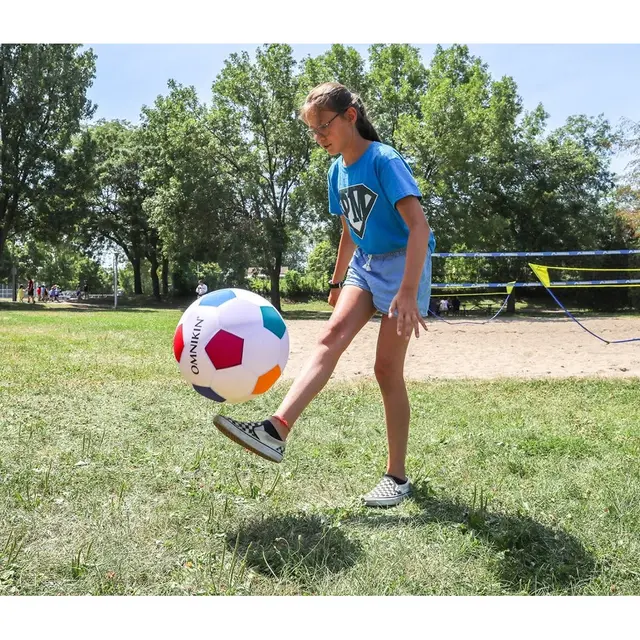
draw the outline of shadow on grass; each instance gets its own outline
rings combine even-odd
[[[413,500],[424,510],[417,516],[399,516],[392,511],[370,512],[346,520],[374,527],[397,526],[427,523],[453,523],[464,534],[475,536],[497,552],[497,572],[503,587],[507,590],[516,593],[540,594],[545,593],[573,593],[582,585],[594,578],[598,571],[598,563],[577,538],[560,529],[553,529],[525,516],[488,512],[486,503],[481,496],[478,504],[468,505],[436,497],[428,484],[418,482],[414,487]]]
[[[268,517],[241,526],[237,531],[229,532],[226,538],[228,548],[233,551],[238,543],[237,552],[239,558],[245,558],[247,566],[265,575],[278,580],[295,581],[308,588],[313,584],[327,575],[340,572],[354,565],[362,553],[361,547],[358,543],[348,539],[343,530],[323,516],[300,512],[276,517]]]

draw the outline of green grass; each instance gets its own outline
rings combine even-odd
[[[392,510],[365,510],[357,498],[377,481],[386,459],[383,411],[375,383],[331,384],[311,405],[292,434],[284,463],[276,466],[250,454],[218,433],[211,420],[218,406],[194,393],[178,374],[170,342],[181,311],[160,309],[67,311],[3,305],[0,314],[0,595],[88,594],[400,594],[640,594],[640,545],[639,380],[449,381],[410,384],[413,412],[408,464],[416,486],[415,498]],[[281,385],[261,399],[230,409],[236,417],[259,418],[276,406],[286,389]],[[324,310],[292,308],[289,313]]]

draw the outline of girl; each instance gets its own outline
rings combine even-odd
[[[339,83],[325,83],[312,90],[301,109],[300,117],[308,126],[308,134],[332,156],[338,156],[328,171],[329,213],[341,216],[342,233],[327,302],[335,308],[309,361],[299,374],[277,411],[263,422],[241,422],[218,414],[213,422],[221,432],[253,452],[271,461],[281,462],[290,429],[306,407],[327,383],[342,353],[377,310],[382,313],[374,370],[383,397],[388,441],[387,471],[375,488],[363,497],[365,504],[372,506],[388,506],[397,504],[410,495],[411,485],[405,470],[410,411],[403,371],[407,346],[412,333],[419,338],[419,325],[427,329],[424,319],[428,312],[431,283],[431,254],[435,248],[435,240],[419,201],[421,194],[408,165],[396,150],[382,143],[368,118],[362,100]]]

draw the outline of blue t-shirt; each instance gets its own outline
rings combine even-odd
[[[344,166],[341,156],[333,162],[328,172],[329,212],[346,217],[352,239],[365,253],[372,254],[388,253],[406,248],[409,235],[409,229],[395,206],[400,199],[409,196],[422,197],[410,167],[399,153],[393,147],[377,142],[372,142],[357,161],[349,166]],[[435,248],[435,238],[432,231],[429,240],[429,249],[433,252]]]

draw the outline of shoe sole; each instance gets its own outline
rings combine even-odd
[[[374,507],[388,507],[395,506],[411,496],[411,492],[392,498],[383,498],[368,500],[363,497],[363,501],[365,506]]]
[[[277,463],[281,462],[282,456],[275,453],[272,449],[255,438],[248,435],[243,431],[236,427],[223,416],[216,416],[214,419],[214,424],[220,432],[247,450],[269,461]]]

